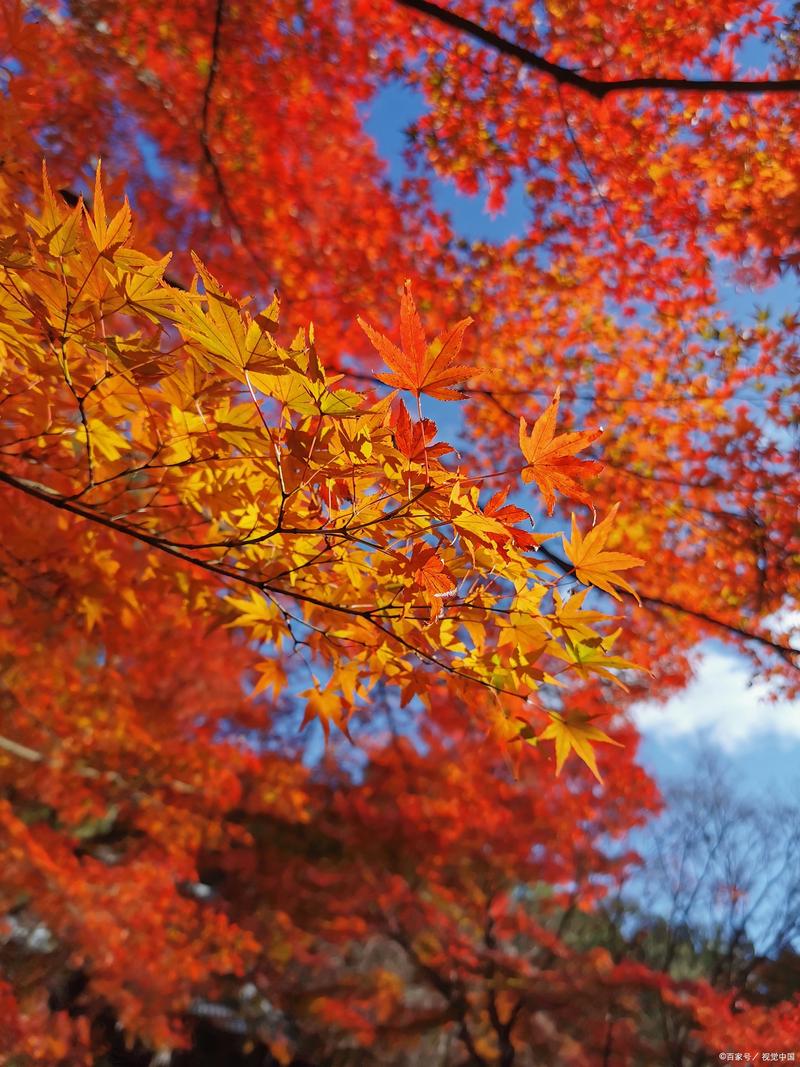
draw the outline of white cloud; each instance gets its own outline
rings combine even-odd
[[[664,704],[642,703],[632,708],[632,715],[640,731],[658,738],[699,737],[707,739],[729,753],[740,750],[743,743],[770,735],[793,741],[800,741],[800,701],[770,701],[771,686],[763,681],[750,682],[750,666],[734,654],[721,652],[712,646],[702,656],[693,681],[683,692],[673,697]]]

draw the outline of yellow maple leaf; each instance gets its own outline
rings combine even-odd
[[[591,638],[595,636],[595,632],[589,624],[606,620],[610,618],[607,614],[584,608],[584,601],[589,592],[588,588],[579,591],[565,600],[557,589],[553,590],[554,611],[546,617],[552,621],[552,626],[567,635],[579,639]]]
[[[50,186],[45,165],[42,168],[43,192],[43,209],[40,217],[27,216],[28,223],[37,236],[47,244],[49,252],[55,256],[67,256],[74,252],[80,236],[80,227],[83,210],[82,197],[74,208],[69,210],[55,197]]]
[[[319,688],[319,683],[314,678],[315,686],[299,695],[308,698],[301,727],[302,730],[307,724],[315,719],[319,719],[324,733],[326,745],[329,739],[331,722],[351,741],[347,720],[352,708],[343,698],[342,694],[329,685],[324,689]]]
[[[613,506],[604,520],[596,525],[584,536],[580,533],[573,513],[570,542],[562,535],[565,553],[574,566],[576,576],[583,584],[592,585],[608,593],[617,600],[622,600],[615,586],[624,590],[641,602],[634,588],[617,572],[645,564],[643,559],[619,552],[605,550],[605,545],[609,537],[619,504]]]
[[[101,164],[98,160],[96,171],[93,207],[91,214],[84,206],[85,215],[91,238],[99,253],[108,255],[125,243],[130,235],[132,221],[130,207],[126,196],[122,206],[109,222],[106,217],[106,211],[101,179]]]
[[[627,692],[628,687],[613,671],[638,670],[644,669],[637,664],[618,656],[611,654],[611,650],[621,632],[621,628],[606,637],[601,637],[597,634],[581,639],[573,640],[567,633],[565,647],[552,649],[553,653],[573,665],[581,677],[587,678],[593,673],[608,679]]]
[[[88,595],[82,597],[78,604],[78,610],[84,618],[87,632],[91,633],[97,623],[101,622],[105,614],[107,614],[107,609],[100,599]]]
[[[622,747],[621,743],[614,740],[602,731],[591,724],[591,717],[585,715],[563,716],[556,712],[548,712],[551,722],[539,736],[537,740],[553,740],[555,745],[556,763],[556,775],[560,773],[566,759],[572,750],[587,765],[599,782],[603,781],[597,767],[592,741],[607,743]]]

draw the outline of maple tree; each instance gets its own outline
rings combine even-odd
[[[655,5],[466,3],[449,12],[426,1],[182,5],[2,2],[0,119],[0,481],[2,485],[0,825],[6,859],[0,891],[6,926],[0,994],[8,1062],[91,1063],[114,1043],[167,1055],[240,998],[239,1025],[254,993],[276,1006],[245,1031],[281,1063],[410,1039],[453,1041],[452,1062],[511,1064],[527,1050],[544,1062],[646,1062],[652,1051],[636,1017],[641,990],[656,988],[719,1048],[723,999],[597,949],[575,952],[515,899],[520,887],[576,885],[574,909],[598,902],[592,878],[621,879],[627,864],[604,854],[601,835],[628,830],[656,807],[652,787],[634,763],[635,733],[615,716],[644,695],[665,696],[686,683],[695,646],[710,635],[731,642],[788,694],[799,690],[786,613],[797,599],[797,324],[792,314],[741,319],[721,307],[716,262],[757,283],[797,269],[796,27],[763,3],[690,3],[679,20]],[[364,125],[365,108],[396,81],[413,90],[421,113],[408,130],[407,174],[392,184]],[[464,240],[436,197],[443,180],[501,210],[506,194],[525,191],[526,222],[510,240]],[[795,1040],[797,1008],[788,1000],[751,1023]],[[763,36],[766,73],[744,80],[736,69],[741,48]],[[458,442],[438,441],[436,401],[464,411]],[[315,767],[297,727],[319,719],[327,744]],[[368,966],[369,937],[380,938],[389,962]],[[414,1013],[415,982],[436,996]],[[608,1053],[608,1011],[621,1020]],[[539,955],[535,974],[519,944]]]

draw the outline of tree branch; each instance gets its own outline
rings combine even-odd
[[[759,643],[775,651],[794,669],[800,671],[800,665],[794,659],[800,656],[799,651],[769,638],[718,618],[707,613],[661,597],[640,592],[639,597],[642,603],[675,611],[692,617],[733,634],[745,640]],[[571,573],[573,569],[571,565],[551,550],[543,543],[537,550],[557,566],[565,573]],[[635,600],[636,596],[623,589],[619,591],[627,600]]]
[[[526,67],[547,75],[560,85],[568,85],[598,100],[615,93],[651,90],[675,93],[707,93],[749,95],[773,93],[794,93],[800,91],[800,78],[747,80],[690,79],[667,77],[646,77],[606,80],[588,78],[575,70],[550,61],[527,48],[513,42],[469,19],[427,0],[395,0],[400,6],[416,11],[479,41],[501,54],[514,58]]]
[[[256,253],[248,238],[246,228],[241,222],[237,211],[230,197],[216,156],[211,146],[209,129],[213,89],[219,73],[220,61],[221,31],[225,13],[225,0],[216,0],[211,45],[211,52],[208,75],[204,89],[199,137],[203,154],[210,171],[222,206],[235,232],[234,235],[244,247],[256,267],[265,275],[269,274],[265,264]]]
[[[352,608],[316,597],[298,590],[274,586],[243,571],[226,567],[212,561],[199,558],[173,546],[167,541],[65,498],[38,483],[18,478],[0,470],[0,482],[39,501],[83,519],[139,541],[182,562],[201,569],[221,579],[241,583],[266,595],[271,594],[285,596],[296,601],[311,604],[332,612],[362,619],[412,655],[442,671],[496,692],[524,700],[524,696],[463,671],[418,647],[380,621],[380,608],[366,609]]]
[[[433,987],[445,1000],[449,1009],[459,1025],[458,1030],[459,1037],[470,1056],[469,1063],[478,1067],[489,1067],[488,1061],[479,1053],[474,1043],[468,1024],[468,1005],[463,989],[443,976],[434,968],[422,960],[399,928],[391,926],[387,929],[389,937],[402,948],[420,975],[427,979]]]

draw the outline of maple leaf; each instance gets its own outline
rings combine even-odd
[[[329,685],[323,689],[314,677],[314,687],[300,694],[307,699],[304,715],[300,729],[304,729],[306,725],[316,719],[320,721],[324,734],[326,745],[329,739],[331,722],[352,742],[348,726],[348,718],[351,708],[333,686]]]
[[[204,291],[199,302],[196,286],[193,292],[176,294],[176,298],[181,310],[178,322],[186,339],[201,347],[202,355],[244,382],[247,375],[262,374],[266,377],[289,374],[287,354],[275,346],[271,338],[273,324],[268,312],[259,314],[254,319],[245,309],[246,301],[240,301],[231,296],[207,269],[199,258],[193,254],[192,258]],[[307,397],[307,390],[303,389],[303,395]],[[208,306],[204,311],[201,302]]]
[[[114,260],[118,281],[117,290],[126,302],[142,311],[153,321],[157,321],[157,317],[171,306],[172,290],[163,283],[164,274],[171,258],[171,254],[167,254],[159,260],[154,260],[132,249],[120,249],[115,253]]]
[[[598,460],[577,460],[574,455],[596,440],[603,433],[602,429],[566,433],[555,436],[556,419],[560,400],[560,386],[550,403],[528,433],[526,420],[520,417],[519,440],[521,451],[528,462],[522,472],[522,481],[528,483],[535,480],[544,496],[548,515],[553,514],[556,489],[565,496],[591,506],[591,497],[577,481],[578,477],[586,478],[599,473],[604,467]]]
[[[537,547],[541,542],[541,537],[520,529],[515,525],[524,522],[534,523],[529,513],[515,505],[505,503],[510,487],[506,487],[492,496],[483,510],[485,515],[498,521],[507,529],[509,535],[517,547],[524,551]]]
[[[551,722],[538,736],[537,740],[553,740],[555,745],[556,763],[556,775],[560,773],[566,759],[572,750],[588,766],[599,782],[603,781],[597,767],[595,754],[591,742],[601,742],[624,747],[591,723],[592,716],[584,715],[563,716],[556,712],[548,712]]]
[[[526,714],[521,712],[517,706],[511,707],[509,699],[497,693],[493,693],[493,700],[484,710],[486,734],[498,745],[501,755],[515,779],[519,779],[524,746],[516,742],[526,741],[535,748],[537,741],[534,727]]]
[[[46,166],[42,164],[43,208],[40,218],[28,216],[29,224],[38,237],[46,244],[51,254],[58,256],[66,256],[74,252],[80,233],[80,225],[83,209],[83,202],[80,198],[78,203],[69,213],[60,202],[56,200],[49,183]]]
[[[425,457],[438,458],[453,451],[452,447],[444,443],[431,444],[437,433],[437,426],[430,418],[413,423],[405,405],[400,401],[392,411],[390,423],[398,450],[407,458],[416,462],[423,462]]]
[[[562,535],[565,553],[574,566],[576,577],[584,584],[590,584],[608,593],[617,600],[622,600],[616,588],[624,590],[641,602],[633,587],[616,572],[645,564],[643,559],[615,551],[606,551],[604,547],[611,533],[614,519],[619,507],[618,502],[611,509],[605,519],[592,528],[584,537],[578,529],[574,514],[572,518],[572,537],[570,542]]]
[[[557,647],[552,649],[553,654],[571,664],[582,678],[588,678],[592,673],[607,678],[625,691],[629,688],[614,671],[639,670],[643,669],[637,664],[622,657],[612,654],[613,647],[621,632],[621,628],[604,637],[594,634],[574,640],[567,634],[564,648]],[[586,616],[591,616],[593,612],[586,612]]]
[[[406,280],[401,298],[400,323],[401,349],[359,317],[357,322],[375,348],[394,373],[375,375],[379,380],[393,387],[408,390],[418,399],[423,393],[439,400],[459,400],[462,396],[453,386],[469,377],[473,372],[472,368],[453,364],[460,350],[465,330],[474,321],[469,317],[461,320],[446,334],[441,335],[428,344],[413,299],[410,280]]]
[[[283,665],[279,659],[270,658],[260,663],[256,664],[255,669],[258,673],[259,677],[252,690],[250,696],[254,697],[271,688],[274,697],[278,697],[286,686],[287,680],[286,673]]]
[[[78,605],[78,611],[84,616],[87,632],[91,633],[98,622],[101,622],[108,610],[106,606],[103,602],[94,597],[88,596],[83,596]]]
[[[548,618],[552,619],[555,626],[571,637],[576,637],[580,639],[593,638],[595,633],[589,624],[606,620],[610,617],[604,613],[584,608],[584,601],[589,592],[587,587],[564,600],[557,589],[553,589],[553,598],[555,609]]]
[[[495,518],[506,525],[510,525],[530,520],[529,513],[515,505],[505,503],[510,487],[506,487],[493,495],[487,503],[483,510],[486,515]]]
[[[107,220],[101,177],[101,164],[98,160],[95,177],[93,208],[91,213],[83,206],[91,237],[99,253],[108,256],[116,249],[123,245],[130,235],[132,221],[130,207],[126,196],[122,206],[110,221]]]
[[[270,962],[279,1002],[300,985],[320,993],[301,1005],[291,1039],[278,1018],[264,1040],[273,1058],[289,1064],[298,1042],[380,1048],[389,1034],[452,1023],[406,1002],[407,971],[382,952],[367,984],[327,969],[319,943],[351,943],[356,956],[394,925],[434,975],[444,967],[472,1003],[487,964],[502,963],[496,1015],[516,1022],[521,1043],[536,1025],[536,953],[551,959],[556,996],[539,1059],[593,1058],[589,1038],[605,1029],[609,987],[625,983],[630,1044],[652,1043],[651,1062],[669,1059],[648,1035],[642,1006],[657,992],[669,1012],[700,1028],[703,1047],[795,1046],[791,1002],[740,1009],[743,993],[678,982],[600,947],[578,954],[538,923],[512,892],[495,894],[489,910],[503,957],[486,942],[486,894],[474,891],[488,865],[509,885],[546,886],[584,910],[629,863],[607,864],[604,833],[639,823],[656,799],[628,752],[614,764],[615,789],[588,814],[585,772],[576,788],[526,773],[513,791],[481,737],[487,725],[515,764],[553,718],[522,723],[518,706],[537,686],[580,684],[561,717],[592,752],[601,678],[621,683],[630,667],[584,606],[590,587],[563,603],[550,570],[518,555],[541,539],[502,494],[481,509],[471,486],[521,464],[553,508],[567,478],[583,492],[587,470],[552,432],[536,460],[515,459],[517,419],[500,399],[536,388],[546,351],[552,381],[593,380],[614,434],[628,510],[627,546],[656,561],[651,589],[688,616],[665,636],[682,654],[705,632],[705,611],[758,642],[756,618],[793,591],[791,568],[767,565],[770,543],[791,547],[796,531],[792,316],[742,332],[717,306],[709,246],[758,275],[799,269],[794,104],[781,94],[750,108],[684,98],[651,94],[593,109],[600,137],[575,141],[556,93],[532,94],[525,78],[463,77],[470,41],[455,65],[419,48],[419,26],[369,4],[344,21],[336,4],[308,4],[315,17],[289,21],[271,4],[257,26],[244,5],[216,6],[232,77],[206,89],[207,116],[198,114],[196,53],[182,44],[209,36],[208,11],[190,4],[173,20],[145,1],[132,39],[124,4],[102,4],[104,19],[32,18],[27,0],[0,3],[4,146],[0,180],[0,424],[2,511],[0,814],[3,900],[23,900],[58,948],[44,957],[16,938],[12,971],[0,979],[0,1060],[94,1063],[109,1040],[160,1050],[195,1041],[180,1025],[187,1003],[214,1003],[221,986]],[[311,330],[279,349],[276,310],[253,315],[234,293],[274,275],[286,281],[292,321],[314,312],[336,368],[358,355],[350,308],[402,274],[412,256],[423,276],[481,306],[497,357],[468,413],[480,452],[444,469],[432,427],[339,386],[316,357]],[[733,4],[689,1],[682,21],[664,4],[638,4],[634,26],[607,5],[547,5],[555,37],[574,42],[576,65],[591,68],[599,33],[621,49],[631,75],[653,75],[653,41],[671,62],[721,72],[777,19],[763,2],[723,29]],[[85,175],[96,150],[86,117],[102,115],[103,150],[128,161],[149,244],[181,243],[173,282],[165,283],[165,263],[130,248],[129,211],[49,188],[26,230],[19,210],[35,202],[30,161],[52,152],[59,182]],[[409,132],[419,168],[403,193],[381,180],[357,103],[392,72],[430,83],[428,115]],[[437,208],[425,188],[434,164],[468,194],[488,190],[491,211],[521,168],[536,204],[517,240],[475,241]],[[306,711],[337,727],[374,686],[377,717],[356,767],[307,761],[286,730],[306,661],[319,671]],[[390,364],[377,368],[421,396],[436,388],[458,396],[457,361],[428,370],[448,338],[429,346],[411,309],[396,346],[406,375]],[[181,289],[186,235],[204,236],[226,282]],[[147,113],[150,166],[127,147],[147,84],[169,87],[169,106]],[[207,154],[211,172],[195,181],[180,167],[183,134]],[[232,876],[212,895],[195,878],[201,852]],[[428,604],[445,603],[448,566],[459,583],[458,608],[427,626]],[[514,37],[538,42],[535,5],[515,5]],[[237,1058],[236,1037],[209,1011],[220,1060]],[[795,72],[798,41],[773,41],[781,77]],[[69,961],[86,961],[80,1013],[73,1011]],[[609,537],[595,579],[624,592],[610,564]],[[66,989],[64,1009],[50,1012],[47,990]],[[241,680],[270,697],[250,709]],[[437,161],[427,149],[434,130],[447,140]],[[397,612],[398,577],[415,608]],[[761,403],[776,431],[763,448]],[[660,252],[646,238],[647,220],[658,220]],[[394,695],[409,709],[394,736]],[[552,677],[537,666],[561,657],[568,665]],[[523,824],[549,847],[532,852]],[[466,677],[417,662],[434,657]],[[685,671],[676,665],[660,681],[676,685]],[[652,613],[654,649],[666,639]],[[733,497],[742,523],[724,516]]]
[[[456,589],[456,581],[434,549],[427,546],[416,545],[408,565],[413,569],[413,578],[416,584],[422,588],[426,599],[430,605],[430,621],[433,622],[441,612],[443,599],[453,595]]]

